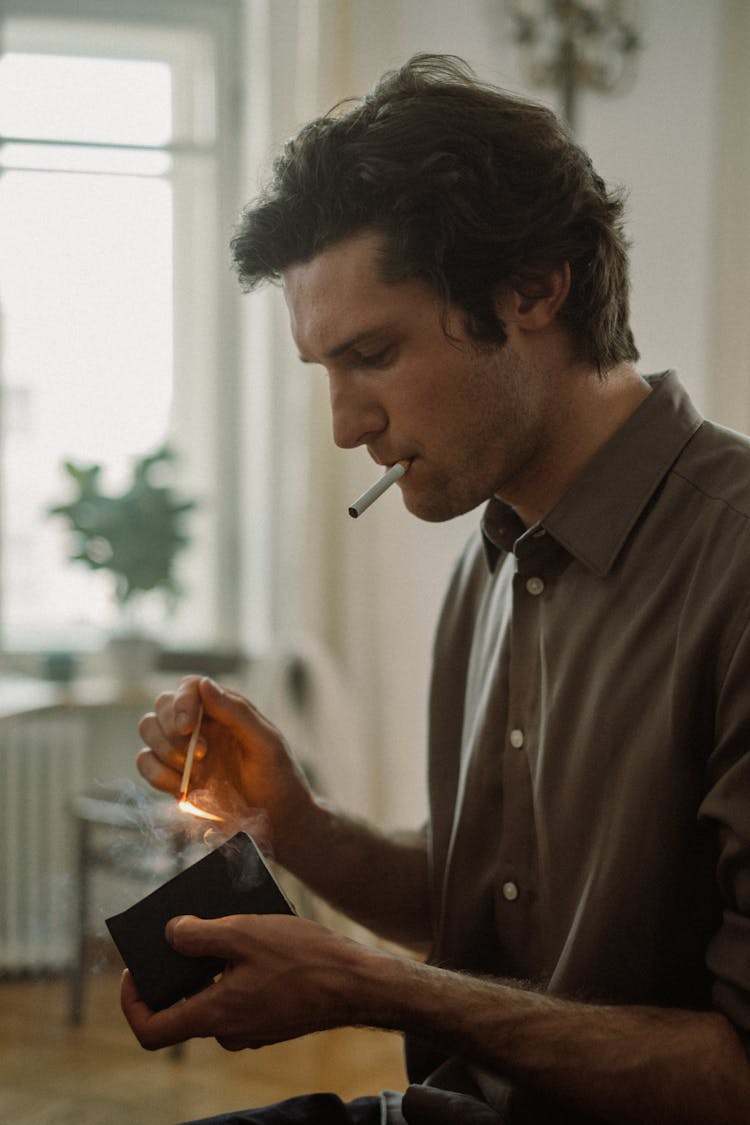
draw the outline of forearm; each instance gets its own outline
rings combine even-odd
[[[483,1086],[495,1075],[568,1108],[614,1125],[746,1125],[750,1118],[750,1069],[744,1050],[729,1023],[721,1015],[632,1006],[606,1006],[569,1002],[528,990],[514,983],[475,978],[434,967],[342,938],[314,922],[286,916],[244,915],[218,919],[178,918],[167,926],[167,940],[187,956],[217,956],[231,966],[214,984],[162,1012],[151,1012],[138,996],[130,977],[123,978],[123,1009],[140,1042],[151,1050],[194,1037],[214,1036],[226,1049],[255,1048],[333,1027],[364,1025],[414,1033],[448,1055],[457,1056],[485,1072],[476,1076]]]
[[[614,1125],[643,1125],[648,1122],[671,1125],[745,1125],[750,1119],[750,1064],[733,1028],[721,1015],[637,1006],[605,1006],[568,1002],[509,983],[487,981],[418,964],[387,965],[365,957],[361,997],[373,1005],[373,1023],[412,1032],[446,1051],[582,1112],[593,1114]]]
[[[419,832],[384,833],[361,821],[340,812],[320,799],[312,803],[295,830],[278,841],[278,859],[282,865],[335,908],[384,938],[410,946],[421,946],[430,940],[430,917],[426,838]]]

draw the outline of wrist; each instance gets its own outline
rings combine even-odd
[[[341,955],[337,962],[336,997],[333,1002],[343,1005],[346,1024],[399,1032],[412,1031],[415,1011],[420,1002],[420,997],[428,983],[422,979],[420,970],[425,967],[406,955],[342,938]]]
[[[318,868],[322,857],[331,854],[327,842],[332,837],[335,814],[323,801],[310,791],[304,791],[291,808],[284,808],[283,816],[274,820],[274,850],[276,860],[290,873],[307,882],[309,874]]]

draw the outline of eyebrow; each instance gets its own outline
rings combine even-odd
[[[384,331],[388,327],[384,324],[365,329],[348,338],[340,343],[327,350],[323,355],[323,359],[331,359],[339,357],[365,340],[375,336]],[[320,361],[310,359],[300,353],[299,359],[304,363],[315,363]]]

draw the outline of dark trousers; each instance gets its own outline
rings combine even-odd
[[[239,1111],[185,1123],[183,1125],[380,1125],[380,1099],[376,1097],[364,1097],[345,1103],[334,1094],[319,1093],[299,1096],[266,1107]]]

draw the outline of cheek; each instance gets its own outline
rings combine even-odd
[[[466,379],[466,371],[462,368],[443,366],[437,363],[420,371],[416,377],[403,382],[402,405],[405,413],[421,419],[442,430],[452,428],[459,418],[469,414],[473,397],[471,381]]]

